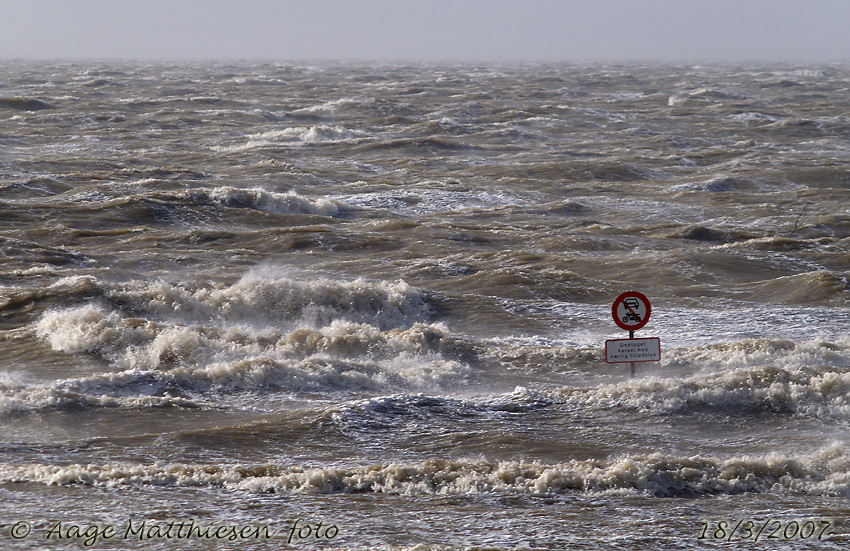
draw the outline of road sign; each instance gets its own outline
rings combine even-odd
[[[660,361],[660,338],[640,338],[638,339],[618,339],[606,341],[606,363],[624,363],[656,361]]]
[[[621,328],[625,330],[632,331],[640,329],[648,322],[651,311],[651,306],[649,300],[642,293],[635,291],[628,291],[618,296],[613,305],[612,310],[612,315],[616,324]]]

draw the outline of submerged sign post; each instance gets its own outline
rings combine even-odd
[[[631,375],[635,376],[635,362],[660,361],[660,340],[656,338],[646,338],[634,339],[634,332],[647,324],[651,313],[651,304],[645,295],[636,291],[628,291],[617,297],[612,308],[612,315],[615,322],[620,328],[629,331],[629,339],[615,339],[606,341],[606,363],[631,363]]]

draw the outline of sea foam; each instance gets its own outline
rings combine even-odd
[[[431,459],[416,463],[388,463],[365,466],[311,467],[298,465],[286,466],[273,464],[231,465],[173,463],[152,464],[112,463],[58,465],[32,464],[0,466],[0,482],[118,487],[123,486],[197,486],[266,493],[271,492],[312,494],[361,493],[420,495],[434,494],[443,495],[547,495],[567,493],[606,494],[641,494],[657,496],[679,496],[753,493],[787,493],[809,495],[850,495],[850,458],[845,447],[834,445],[807,455],[746,455],[726,458],[670,455],[658,453],[589,460],[574,460],[553,464],[535,462]]]
[[[120,285],[97,283],[101,295],[76,306],[48,310],[35,325],[35,333],[54,350],[68,354],[88,354],[106,361],[113,371],[15,391],[17,403],[21,407],[50,405],[51,400],[35,399],[40,394],[62,392],[78,396],[81,405],[97,404],[90,396],[110,395],[119,401],[141,395],[164,396],[175,387],[189,393],[259,389],[313,390],[337,388],[430,388],[467,379],[471,371],[459,358],[451,332],[445,325],[431,321],[433,306],[427,295],[402,281],[335,280],[323,278],[296,279],[259,270],[230,285],[191,285],[178,283],[133,281]]]

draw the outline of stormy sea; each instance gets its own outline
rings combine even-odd
[[[4,61],[0,70],[0,548],[12,550],[256,550],[305,549],[424,551],[456,550],[845,549],[850,543],[850,294],[850,64],[472,63]],[[631,290],[651,300],[651,316],[634,337],[659,339],[660,361],[607,363],[605,341],[630,338],[612,317],[614,299]]]

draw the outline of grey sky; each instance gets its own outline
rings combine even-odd
[[[850,0],[380,0],[3,0],[0,21],[0,58],[107,58],[326,59],[573,60],[850,60]]]

